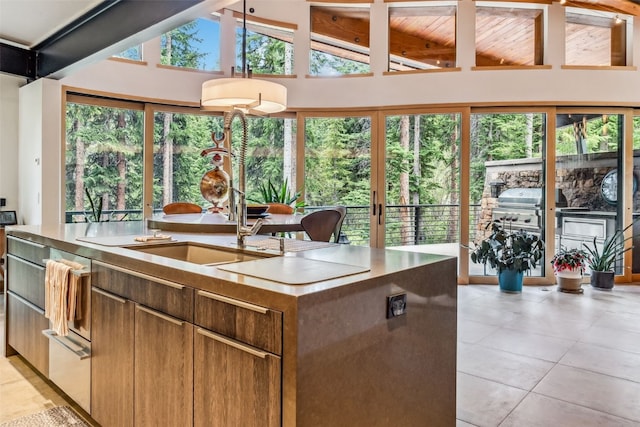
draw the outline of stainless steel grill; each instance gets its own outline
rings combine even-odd
[[[542,197],[542,188],[510,188],[502,192],[498,197],[498,206],[492,211],[492,220],[500,219],[506,226],[510,226],[514,229],[522,229],[529,232],[539,234],[542,229],[542,213],[541,209]]]

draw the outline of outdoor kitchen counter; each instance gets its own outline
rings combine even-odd
[[[264,272],[253,271],[262,261],[271,262],[275,258],[245,262],[246,270],[231,272],[212,266],[205,266],[125,249],[120,246],[135,244],[134,237],[151,234],[142,222],[114,222],[107,223],[18,226],[7,228],[7,234],[92,259],[121,270],[144,274],[219,296],[264,307],[281,314],[282,326],[281,420],[283,426],[352,425],[380,425],[386,420],[404,426],[421,426],[426,423],[455,426],[457,275],[456,259],[448,256],[332,244],[324,248],[286,253],[287,260],[296,259],[295,269],[271,273],[272,280],[257,278]],[[287,284],[287,277],[303,278],[318,263],[328,266],[352,266],[362,271],[340,277],[300,284]],[[176,240],[226,246],[235,245],[236,235],[166,232]],[[406,298],[405,312],[388,318],[391,298]],[[368,397],[353,404],[353,395]]]

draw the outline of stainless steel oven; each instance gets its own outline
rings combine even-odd
[[[91,308],[90,304],[91,298],[91,260],[52,248],[49,257],[54,260],[59,260],[63,259],[81,264],[83,268],[72,272],[80,277],[76,302],[76,319],[68,321],[69,333],[65,336],[59,336],[53,329],[44,330],[43,334],[49,338],[49,379],[54,383],[85,410],[90,413],[91,336]]]

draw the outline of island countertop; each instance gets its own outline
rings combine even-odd
[[[137,242],[134,238],[151,235],[151,231],[141,221],[115,222],[20,226],[7,227],[7,234],[70,252],[82,256],[201,289],[241,298],[238,285],[245,285],[258,292],[263,291],[289,296],[298,297],[381,277],[390,274],[451,258],[447,256],[337,244],[328,244],[322,248],[284,253],[286,258],[297,258],[296,262],[282,264],[283,270],[274,275],[280,275],[283,280],[272,277],[268,280],[262,278],[254,269],[260,266],[261,261],[242,263],[242,273],[228,271],[216,266],[201,265],[132,250],[136,246],[149,245],[149,243]],[[163,233],[171,236],[173,242],[194,242],[209,245],[237,249],[235,234],[220,234],[169,231]],[[303,260],[309,260],[309,264],[325,262],[327,267],[354,266],[366,271],[320,281],[306,280]],[[279,252],[271,250],[261,251],[254,247],[247,250],[277,257]],[[304,284],[288,284],[284,277],[295,275]],[[250,237],[249,241],[270,238],[264,235]],[[264,261],[273,263],[268,257]]]

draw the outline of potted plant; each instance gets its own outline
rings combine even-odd
[[[500,220],[494,220],[487,225],[486,229],[490,230],[490,234],[478,244],[477,243],[471,253],[472,262],[480,264],[489,265],[496,270],[501,291],[508,292],[521,292],[524,273],[535,267],[542,257],[544,245],[537,235],[528,232],[520,229],[514,230],[505,228]]]
[[[269,205],[267,212],[274,213],[292,214],[295,210],[305,206],[304,202],[297,201],[301,194],[301,192],[291,191],[288,184],[288,179],[285,179],[281,186],[278,189],[270,180],[265,184],[261,184],[260,192],[262,199],[259,203],[263,203]]]
[[[624,234],[626,230],[633,226],[633,222],[622,229],[616,230],[611,236],[607,237],[601,247],[597,243],[596,236],[590,244],[582,243],[588,254],[588,264],[591,270],[590,283],[593,288],[603,290],[609,290],[613,288],[615,274],[614,269],[616,262],[621,262],[624,253],[633,248],[633,246],[625,247],[627,241],[633,237],[631,236],[625,239]]]
[[[557,279],[558,287],[558,291],[573,293],[582,293],[583,291],[581,284],[584,272],[588,259],[588,253],[581,249],[576,248],[568,249],[561,247],[559,251],[554,255],[550,261]]]

